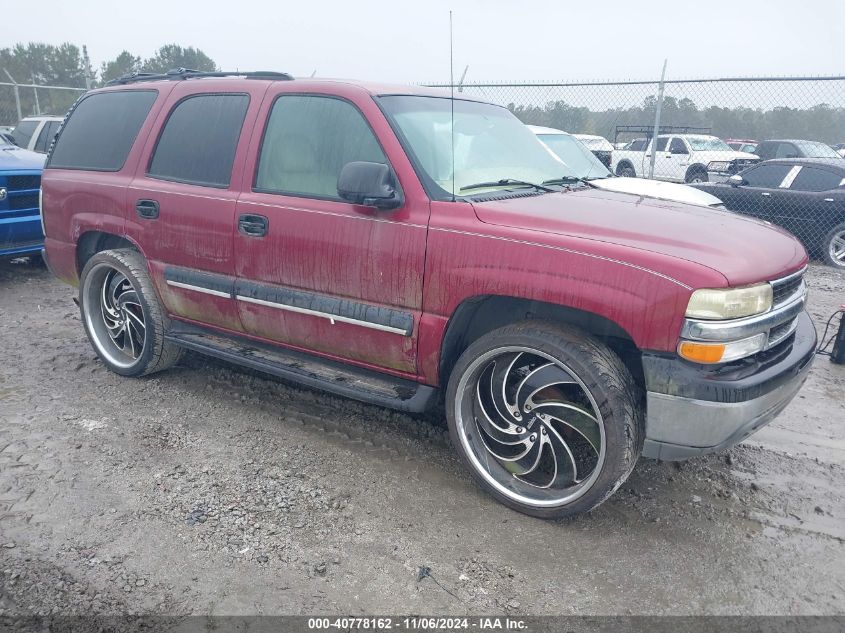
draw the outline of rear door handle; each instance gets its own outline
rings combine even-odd
[[[263,237],[267,234],[269,223],[268,217],[259,215],[245,214],[238,217],[238,231],[242,234],[251,237]]]
[[[149,199],[141,199],[136,202],[136,211],[139,217],[147,219],[155,219],[159,217],[160,206],[157,201]]]
[[[825,198],[824,201],[827,202],[834,202],[834,199],[832,198]]]
[[[761,195],[765,197],[770,197],[771,195],[771,194],[767,192],[763,192]]]

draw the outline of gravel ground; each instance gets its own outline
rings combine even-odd
[[[20,261],[0,265],[0,615],[156,613],[175,614],[743,614],[840,614],[845,612],[845,369],[820,356],[802,393],[773,424],[731,451],[678,464],[641,460],[627,484],[591,515],[548,523],[519,515],[493,502],[473,485],[450,447],[442,416],[415,417],[312,392],[193,355],[172,371],[142,379],[124,379],[106,370],[96,358],[84,334],[70,290],[44,270]],[[845,299],[845,274],[813,265],[808,275],[812,315],[819,326]]]

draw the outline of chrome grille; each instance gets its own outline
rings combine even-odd
[[[787,277],[777,280],[771,282],[773,290],[773,306],[776,307],[788,303],[796,297],[800,291],[802,294],[804,290],[804,275],[806,268],[800,271]]]

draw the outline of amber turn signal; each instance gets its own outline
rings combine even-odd
[[[680,356],[690,361],[700,363],[711,364],[721,362],[726,346],[722,343],[702,343],[683,341],[679,346],[678,351]]]

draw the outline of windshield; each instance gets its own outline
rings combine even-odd
[[[694,151],[733,151],[725,142],[718,138],[714,137],[690,137],[685,138]]]
[[[480,183],[494,183],[501,180],[519,180],[538,184],[550,180],[576,175],[525,126],[507,109],[489,104],[447,98],[414,96],[385,96],[378,99],[402,136],[431,195],[438,199],[451,199],[453,195],[471,197],[487,191],[501,190],[503,186],[474,187],[462,193],[461,189]],[[454,102],[454,150],[452,145],[451,107]],[[454,151],[454,181],[451,156]],[[507,188],[523,186],[511,184]]]
[[[565,163],[572,174],[584,179],[605,178],[610,175],[608,169],[597,159],[595,155],[584,146],[580,140],[568,134],[539,134],[538,138],[545,144]]]
[[[829,146],[821,142],[803,141],[798,141],[795,143],[802,151],[804,156],[812,158],[841,158],[841,155]]]

